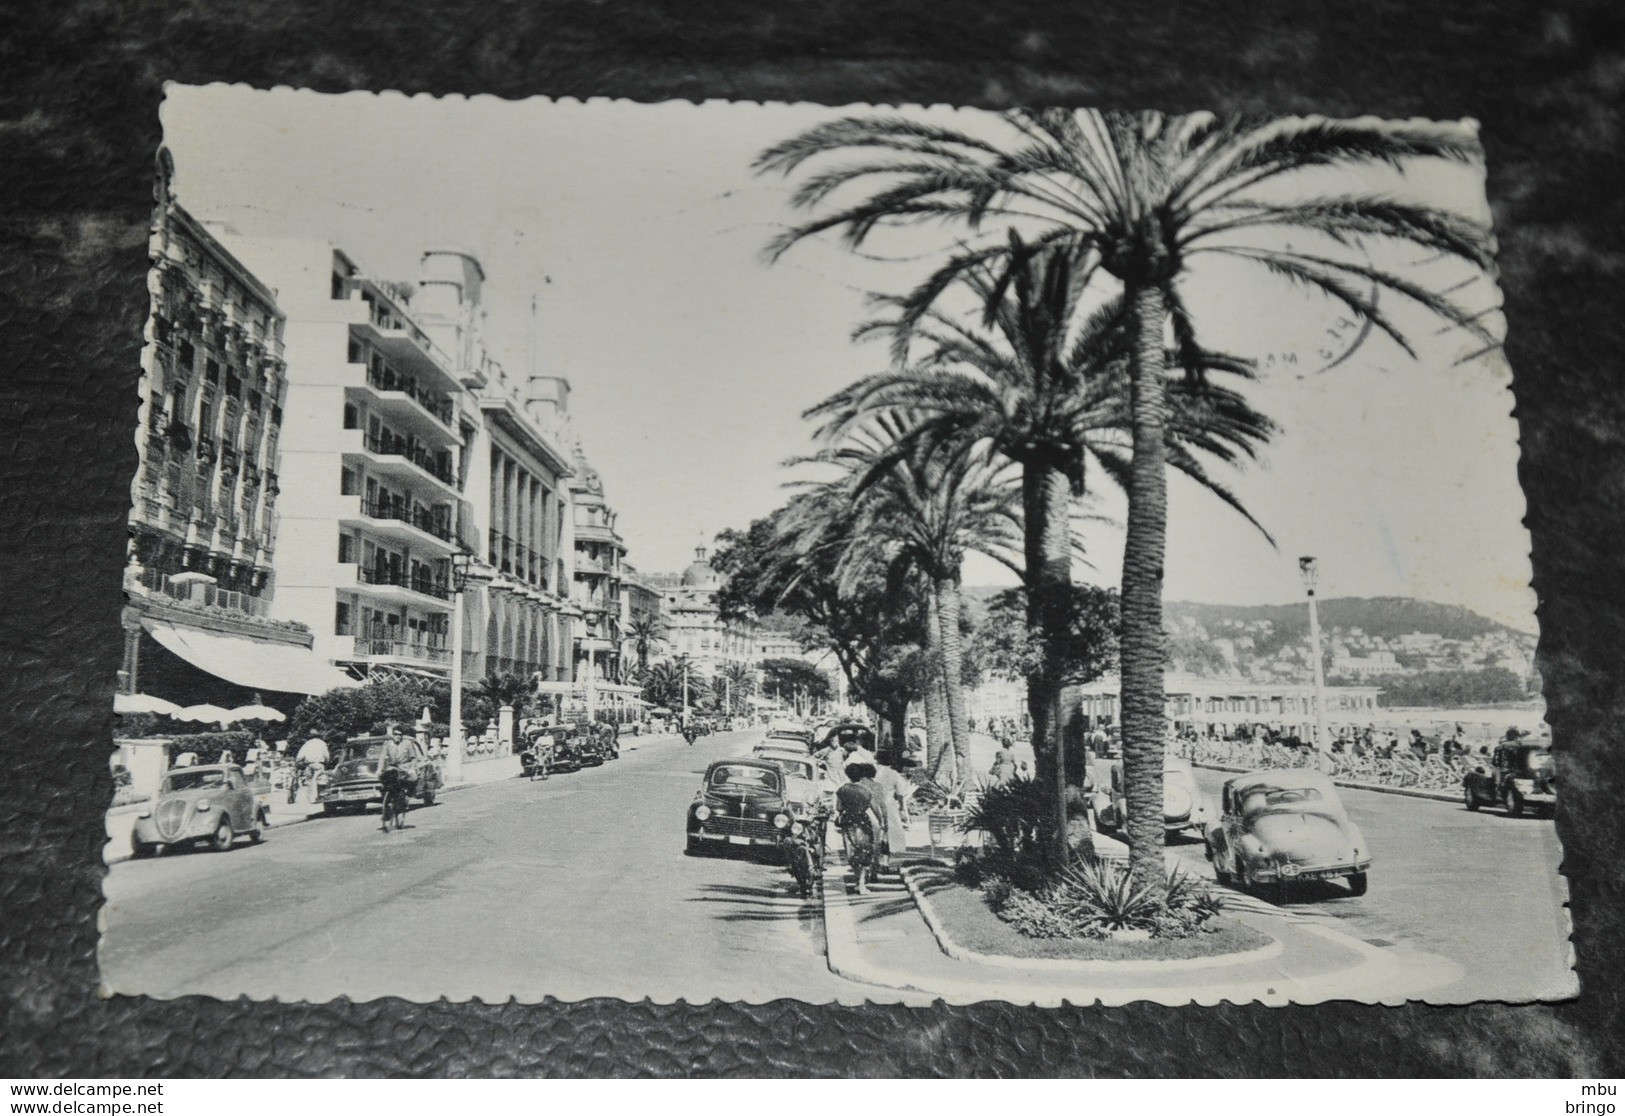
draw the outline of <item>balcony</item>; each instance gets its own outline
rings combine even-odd
[[[435,345],[429,337],[404,317],[376,300],[363,300],[369,303],[366,321],[352,324],[351,329],[359,339],[368,343],[397,368],[447,392],[459,391],[462,385],[454,374],[452,360]]]
[[[404,572],[385,568],[356,566],[358,583],[375,595],[411,603],[423,603],[413,598],[428,598],[431,603],[449,601],[451,596],[449,583],[434,581],[426,577],[413,577]]]
[[[363,387],[351,390],[365,393],[372,398],[377,409],[401,425],[410,428],[422,438],[443,448],[460,445],[460,438],[455,430],[456,414],[449,396],[423,390],[414,378],[399,375],[389,368],[380,373],[368,367]]]
[[[430,481],[451,499],[461,498],[452,469],[438,461],[421,447],[399,437],[376,437],[362,434],[360,450],[351,452],[362,452],[379,473],[398,476],[410,481]]]
[[[362,527],[375,534],[411,545],[424,546],[444,556],[455,552],[456,544],[449,528],[421,504],[356,498],[356,511],[339,516],[343,525]]]
[[[443,646],[426,643],[393,639],[386,636],[370,636],[360,635],[354,637],[354,652],[357,657],[373,660],[392,660],[411,665],[430,665],[440,667],[449,667],[451,660],[451,651]]]

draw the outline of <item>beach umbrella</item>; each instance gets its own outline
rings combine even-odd
[[[231,723],[248,720],[257,720],[273,722],[280,722],[286,719],[285,714],[271,707],[261,704],[251,704],[231,709],[228,714]]]
[[[136,714],[140,713],[157,714],[173,716],[179,712],[181,707],[174,703],[164,699],[144,694],[129,694],[119,693],[114,695],[114,712],[121,714]]]
[[[232,719],[232,714],[224,708],[210,704],[201,704],[185,707],[172,715],[179,720],[218,724],[223,725]]]

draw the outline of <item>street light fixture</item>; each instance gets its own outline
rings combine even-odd
[[[473,553],[460,547],[450,560],[454,595],[453,636],[451,679],[450,747],[446,759],[445,781],[450,785],[459,782],[466,748],[462,715],[464,599],[464,591],[472,585],[483,584],[491,580],[492,573],[478,562]]]
[[[1310,629],[1313,666],[1316,748],[1323,756],[1329,751],[1330,743],[1325,717],[1323,665],[1316,593],[1316,586],[1318,578],[1318,563],[1314,556],[1299,557],[1299,568],[1309,601]]]

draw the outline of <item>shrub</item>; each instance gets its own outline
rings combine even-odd
[[[1018,777],[1005,784],[990,787],[970,809],[960,828],[965,832],[979,832],[991,837],[995,845],[1021,874],[1042,877],[1046,868],[1053,825],[1047,793],[1032,779]]]
[[[1157,899],[1147,888],[1133,884],[1126,861],[1115,859],[1080,860],[1064,871],[1052,885],[1025,886],[1011,873],[1012,863],[998,850],[984,850],[975,855],[961,856],[956,862],[956,875],[966,886],[979,886],[988,907],[1020,932],[1035,937],[1101,938],[1120,930],[1144,930],[1159,938],[1177,938],[1212,930],[1211,919],[1222,910],[1222,901],[1205,883],[1176,868],[1169,879],[1166,901]]]
[[[1074,925],[1042,897],[1027,892],[1011,889],[1001,906],[993,908],[998,915],[1022,934],[1036,938],[1068,938],[1091,935],[1077,933]]]
[[[1167,909],[1150,888],[1133,882],[1126,862],[1116,859],[1098,859],[1093,861],[1080,861],[1064,871],[1051,892],[1051,904],[1071,923],[1084,932],[1139,929],[1152,930],[1157,916]]]

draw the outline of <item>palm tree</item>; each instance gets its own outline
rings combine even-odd
[[[534,695],[534,686],[530,679],[516,674],[494,674],[486,676],[474,689],[477,695],[488,700],[498,709],[505,705],[512,706],[516,717],[524,716]]]
[[[725,713],[729,716],[736,716],[744,702],[754,695],[756,687],[756,670],[750,663],[731,661],[724,664],[720,672],[721,680],[727,683],[728,708]]]
[[[1018,465],[1022,472],[1025,583],[1029,625],[1046,651],[1027,684],[1040,779],[1052,794],[1056,863],[1063,863],[1067,851],[1065,766],[1056,707],[1063,683],[1058,648],[1070,629],[1071,571],[1077,541],[1070,522],[1072,497],[1083,495],[1089,462],[1120,484],[1128,474],[1127,336],[1121,304],[1111,301],[1084,312],[1090,265],[1063,249],[1028,251],[1017,239],[1009,266],[1000,276],[988,265],[968,270],[957,280],[982,307],[980,328],[938,311],[869,323],[859,333],[889,333],[902,364],[890,372],[865,377],[808,412],[827,421],[821,433],[831,438],[878,415],[907,415],[907,427],[873,468],[876,474],[914,454],[960,454],[985,443]],[[1193,348],[1180,357],[1181,376],[1169,385],[1168,457],[1170,464],[1250,518],[1235,497],[1208,473],[1203,458],[1230,464],[1254,456],[1274,425],[1248,407],[1240,395],[1211,381],[1210,373],[1252,374],[1245,361]]]
[[[676,660],[657,663],[650,667],[644,678],[642,696],[646,701],[681,714],[684,708],[684,678],[686,670],[689,705],[695,707],[701,705],[711,692],[707,681],[684,656]]]
[[[1196,345],[1196,327],[1184,296],[1199,256],[1248,261],[1272,275],[1321,293],[1414,355],[1416,351],[1379,296],[1397,296],[1494,346],[1494,337],[1458,303],[1348,249],[1352,238],[1417,245],[1488,270],[1494,245],[1488,229],[1474,219],[1424,204],[1373,194],[1314,192],[1325,176],[1302,171],[1399,169],[1425,159],[1477,162],[1481,146],[1460,129],[1417,123],[1341,122],[1047,109],[1006,112],[998,139],[891,116],[848,117],[815,127],[762,153],[757,168],[788,173],[824,156],[862,152],[864,157],[809,176],[794,195],[797,205],[813,209],[861,185],[863,194],[786,231],[771,248],[775,256],[809,235],[839,228],[849,246],[859,247],[878,225],[956,220],[972,231],[1008,229],[1031,232],[1038,246],[1064,246],[1098,261],[1119,287],[1130,340],[1129,391],[1132,454],[1122,583],[1121,698],[1131,861],[1135,882],[1160,892],[1164,884],[1160,814],[1164,716],[1161,586],[1166,537],[1167,332],[1180,350]],[[1011,245],[998,242],[966,245],[915,292],[907,312],[921,317],[958,276],[992,261],[1010,259]],[[1283,235],[1308,239],[1316,248],[1293,247]]]
[[[626,626],[622,637],[624,641],[632,643],[636,653],[639,672],[647,670],[651,652],[656,643],[665,638],[667,631],[666,625],[659,615],[642,613],[634,616]]]
[[[839,465],[843,472],[839,482],[857,513],[853,543],[914,567],[925,579],[929,606],[928,651],[940,681],[949,741],[961,774],[969,773],[969,743],[963,682],[961,569],[966,551],[977,550],[1020,572],[1021,521],[1018,509],[1019,484],[1007,462],[975,447],[956,455],[932,454],[922,447],[902,457],[896,453],[897,446],[908,443],[914,417],[894,413],[876,416],[864,426],[846,429],[843,440],[813,460]]]

